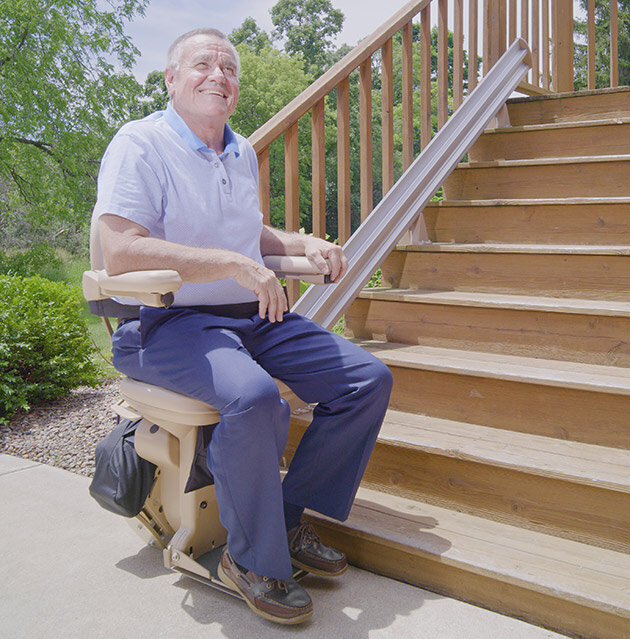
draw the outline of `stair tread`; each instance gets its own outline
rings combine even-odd
[[[628,579],[630,572],[630,555],[532,531],[361,487],[349,518],[343,526],[352,530],[358,536],[384,539],[388,545],[416,555],[432,556],[441,563],[462,568],[475,573],[617,614],[630,618],[630,591]],[[317,518],[328,519],[317,514]],[[341,525],[331,519],[332,524]]]
[[[552,438],[539,435],[505,430],[426,415],[420,415],[392,409],[388,409],[378,437],[379,441],[386,442],[432,454],[491,465],[512,470],[623,492],[630,493],[630,450],[621,449]],[[313,416],[311,410],[293,414],[293,419],[299,421],[305,429]]]
[[[545,123],[491,128],[484,130],[484,135],[500,134],[505,133],[514,133],[534,131],[542,131],[562,129],[571,129],[575,128],[630,124],[630,117],[622,116],[610,117],[593,120],[579,120],[573,121]]]
[[[469,306],[502,309],[537,311],[580,314],[630,317],[630,302],[576,298],[562,298],[539,296],[529,296],[514,294],[504,294],[447,290],[397,289],[383,287],[365,289],[359,294],[360,299],[460,306]]]
[[[399,245],[398,249],[418,252],[489,253],[549,254],[612,255],[630,255],[630,245],[580,245],[540,244],[474,243],[430,242],[416,245]]]
[[[387,342],[375,340],[358,340],[353,340],[387,364],[396,366],[471,376],[486,377],[511,381],[592,391],[630,395],[630,369],[625,368],[502,354]]]
[[[550,438],[544,436],[505,430],[422,415],[418,415],[389,409],[379,439],[452,457],[491,464],[502,467],[609,489],[630,493],[630,450],[617,449],[578,442]]]
[[[446,200],[430,202],[426,207],[472,207],[495,206],[522,206],[569,205],[630,204],[630,197],[620,196],[606,196],[604,197],[573,197],[551,198],[505,198],[473,200]]]
[[[618,162],[623,162],[630,161],[630,154],[617,154],[613,155],[572,156],[566,156],[535,158],[517,159],[510,160],[500,159],[488,161],[466,162],[458,164],[457,170],[505,167],[514,167],[523,166],[575,164],[595,163]]]

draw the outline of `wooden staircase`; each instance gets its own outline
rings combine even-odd
[[[394,375],[394,388],[386,421],[349,520],[342,524],[317,516],[321,536],[344,549],[356,565],[575,636],[617,639],[630,636],[630,227],[630,88],[515,100],[508,103],[511,127],[487,131],[444,185],[445,200],[425,208],[423,221],[430,243],[398,247],[382,268],[385,288],[365,290],[346,314],[346,333],[388,364]],[[290,457],[311,416],[294,414],[287,453]]]

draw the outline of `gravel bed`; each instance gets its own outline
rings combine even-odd
[[[111,407],[120,399],[118,393],[119,379],[103,380],[97,388],[81,387],[72,391],[67,395],[55,401],[44,403],[32,408],[29,412],[20,412],[8,423],[0,426],[0,452],[59,467],[86,476],[92,476],[94,472],[94,454],[96,445],[116,425],[116,417]]]

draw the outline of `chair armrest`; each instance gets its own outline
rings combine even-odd
[[[304,256],[267,255],[262,258],[266,267],[274,271],[278,277],[282,277],[288,279],[297,279],[314,284],[325,284],[330,283],[330,264],[328,273],[324,274]]]
[[[112,276],[108,275],[105,270],[91,270],[83,272],[83,293],[86,301],[96,301],[114,297],[133,297],[143,304],[149,306],[163,307],[172,304],[174,293],[182,286],[182,279],[176,271],[172,270],[135,271]]]
[[[182,286],[182,279],[175,270],[156,270],[136,271],[110,276],[103,270],[91,270],[83,272],[83,293],[86,301],[97,301],[115,297],[133,297],[146,306],[164,307],[172,304],[174,294]],[[265,256],[264,261],[267,268],[274,270],[279,277],[301,280],[316,284],[330,283],[330,275],[321,273],[305,256]]]

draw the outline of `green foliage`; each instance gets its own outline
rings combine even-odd
[[[334,52],[333,40],[341,31],[345,15],[339,10],[333,8],[331,0],[279,0],[270,10],[271,18],[275,28],[273,34],[274,38],[284,40],[284,50],[291,55],[301,54],[308,67],[308,71],[319,76],[331,64],[331,56]]]
[[[132,107],[132,114],[139,118],[145,117],[156,111],[166,109],[168,101],[168,93],[165,82],[164,73],[159,71],[152,71],[148,74],[143,86],[142,97],[138,104]]]
[[[234,45],[244,44],[255,53],[258,54],[264,49],[272,46],[272,41],[269,35],[257,25],[256,21],[251,17],[247,17],[240,26],[236,28],[229,34],[229,38]]]
[[[71,389],[81,385],[94,385],[97,381],[97,370],[91,358],[92,347],[87,334],[87,327],[81,315],[81,297],[79,289],[38,277],[25,278],[18,276],[0,275],[0,422],[5,422],[17,409],[27,409],[35,403],[60,397]]]
[[[0,274],[16,275],[26,277],[37,275],[46,275],[54,272],[60,268],[61,264],[61,259],[50,245],[44,244],[36,244],[28,249],[8,252],[0,251]]]
[[[610,0],[596,0],[595,5],[595,78],[596,88],[610,87]],[[618,0],[618,59],[619,85],[624,86],[630,84],[630,0]],[[577,38],[574,49],[575,89],[579,90],[587,88],[588,84],[587,20],[575,20],[574,25]],[[580,0],[580,5],[585,16],[587,8],[588,0]]]
[[[95,181],[101,155],[114,129],[129,118],[129,105],[136,101],[140,87],[129,71],[137,51],[123,30],[125,23],[144,10],[148,0],[110,0],[106,5],[98,0],[0,0],[0,175],[0,227],[18,217],[29,218],[33,232],[85,221],[95,194]]]

